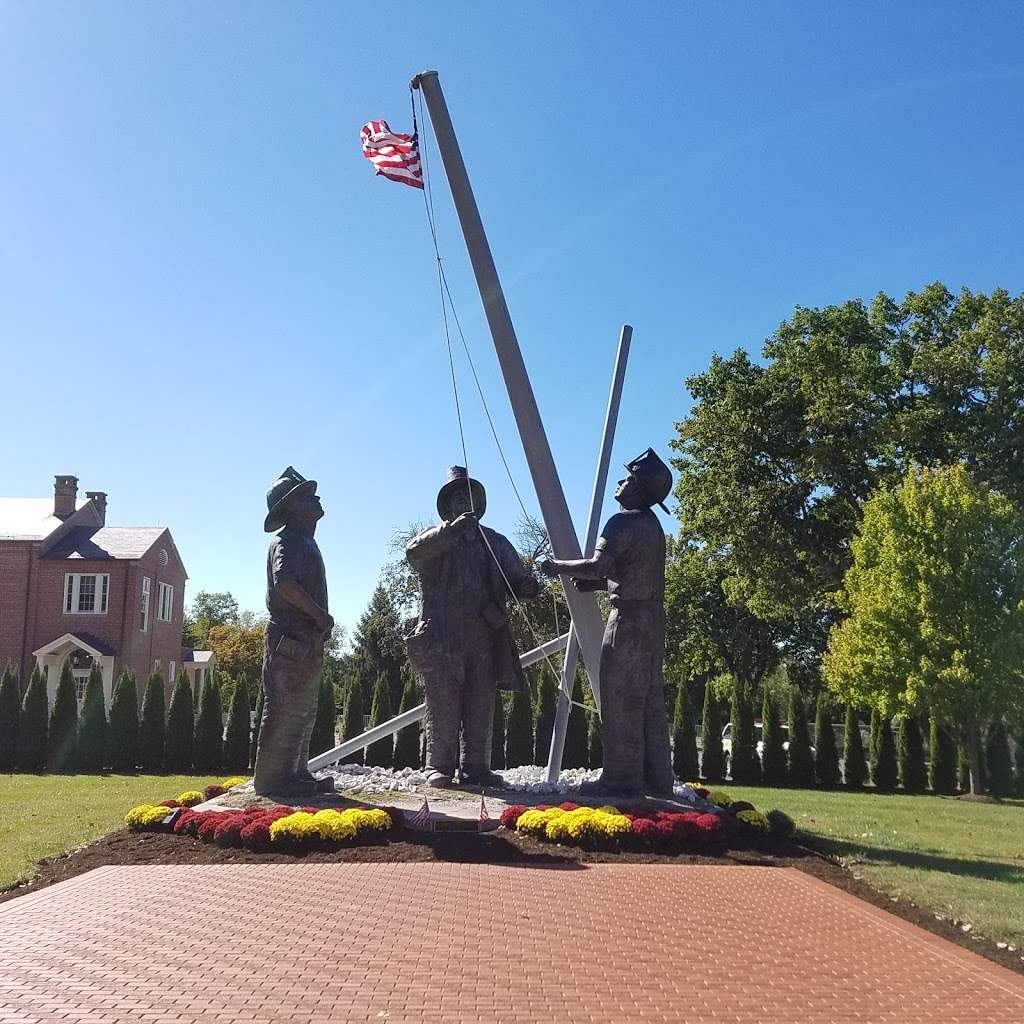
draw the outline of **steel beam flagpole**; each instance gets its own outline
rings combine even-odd
[[[594,551],[600,526],[600,518],[603,505],[624,379],[632,335],[632,326],[624,325],[621,329],[606,413],[584,545],[584,557],[591,557]],[[569,716],[571,712],[571,701],[579,650],[575,632],[571,629],[564,659],[547,767],[547,782],[556,782],[560,773]]]
[[[425,101],[447,177],[523,446],[545,525],[556,558],[577,560],[582,554],[529,379],[455,133],[436,71],[424,71],[413,79],[411,86],[420,90]],[[592,593],[579,593],[564,576],[563,589],[594,696],[600,708],[599,666],[603,624],[598,602]]]

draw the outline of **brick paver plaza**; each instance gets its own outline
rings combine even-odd
[[[434,862],[409,864],[334,864],[108,867],[0,906],[0,1021],[26,1024],[48,1021],[116,1022],[451,1021],[779,1021],[1024,1022],[1024,979],[795,870],[737,866],[597,865],[545,868]]]

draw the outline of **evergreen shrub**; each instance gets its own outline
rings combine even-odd
[[[548,759],[554,723],[557,698],[557,689],[550,670],[543,664],[537,678],[537,703],[535,717],[535,746],[533,764],[544,765]]]
[[[773,786],[784,785],[788,777],[785,742],[781,724],[777,698],[771,690],[765,686],[762,707],[762,780],[765,785]]]
[[[709,681],[705,688],[701,733],[701,773],[704,780],[710,782],[718,782],[723,780],[725,775],[725,756],[722,744],[722,729],[717,698]]]
[[[17,735],[17,748],[16,753],[17,767],[23,771],[43,771],[47,763],[48,733],[48,700],[45,680],[37,665],[33,667],[28,688],[22,702]]]
[[[1000,718],[990,723],[986,731],[984,751],[989,790],[992,795],[1001,798],[1010,796],[1013,791],[1013,771],[1009,749],[1008,736],[1005,725]]]
[[[505,756],[505,721],[504,700],[501,690],[495,696],[492,724],[491,745],[491,758],[490,765],[492,769],[505,769],[506,765]]]
[[[46,763],[51,772],[74,772],[77,764],[78,712],[76,688],[70,661],[66,659],[63,664],[50,717],[48,729],[48,741]]]
[[[881,715],[876,709],[872,711],[872,721],[870,751],[871,777],[874,786],[881,791],[892,791],[896,786],[898,774],[895,745],[893,739],[890,719]]]
[[[365,732],[363,705],[362,682],[358,675],[353,674],[350,678],[345,704],[342,725],[342,740],[346,741],[354,738]],[[342,759],[342,763],[362,764],[365,753],[365,747],[353,752]]]
[[[839,760],[834,731],[832,727],[832,702],[823,690],[818,696],[816,704],[815,729],[814,772],[817,785],[824,788],[834,788],[839,785],[840,777]]]
[[[858,713],[854,705],[847,705],[844,720],[843,781],[844,785],[850,788],[859,788],[863,786],[867,778],[866,760]]]
[[[163,675],[159,668],[154,668],[150,675],[144,692],[139,730],[139,745],[138,764],[145,772],[160,772],[164,765],[166,726],[166,695]]]
[[[678,683],[673,715],[672,744],[673,770],[676,777],[683,783],[699,779],[699,764],[693,708],[686,683],[680,679]]]
[[[123,773],[135,772],[138,762],[140,724],[136,681],[134,676],[128,669],[123,669],[113,690],[109,719],[109,727],[108,732],[110,765],[113,771]]]
[[[194,743],[194,710],[192,690],[186,674],[181,672],[174,685],[167,717],[165,737],[165,763],[168,771],[183,774],[190,773],[193,765]]]
[[[953,794],[956,789],[956,770],[957,752],[955,739],[946,725],[933,713],[930,717],[929,732],[929,741],[930,755],[928,773],[929,786],[937,794]]]
[[[533,719],[529,696],[525,691],[517,691],[512,694],[506,724],[506,766],[511,768],[532,764],[534,751]]]
[[[898,772],[900,784],[905,791],[912,793],[924,792],[927,785],[927,769],[922,735],[918,717],[906,714],[899,719],[897,750]]]
[[[385,675],[381,674],[377,677],[374,689],[369,728],[374,728],[394,717],[391,707],[389,683]],[[369,745],[366,749],[366,765],[385,767],[394,767],[394,736],[387,736]]]
[[[77,764],[78,770],[84,773],[100,773],[106,765],[108,738],[107,734],[108,728],[101,670],[97,664],[93,664],[88,679],[78,726]]]
[[[403,728],[397,734],[394,751],[394,765],[396,769],[410,768],[417,769],[422,766],[421,753],[421,723],[417,722]],[[399,709],[399,714],[406,712],[423,703],[423,698],[413,674],[407,672]]]
[[[562,768],[586,768],[589,764],[587,711],[581,705],[583,701],[578,671],[574,683],[572,703],[568,720],[562,762]],[[543,759],[539,764],[547,764],[547,754]]]
[[[797,686],[791,686],[789,694],[789,729],[788,766],[788,781],[793,786],[806,786],[813,785],[815,780],[814,758],[810,748],[808,723],[805,703],[803,695]]]
[[[223,749],[223,763],[226,770],[232,773],[247,773],[250,762],[250,700],[248,683],[245,675],[240,675],[235,681],[229,706],[228,717]]]
[[[198,773],[213,773],[223,765],[223,715],[220,690],[214,671],[206,675],[201,693],[199,711],[195,720],[193,746],[193,764]]]
[[[317,710],[308,751],[308,758],[312,758],[334,748],[336,744],[335,733],[335,704],[334,685],[326,673],[321,676],[317,698]]]
[[[0,679],[0,772],[10,772],[15,769],[17,756],[18,729],[21,712],[21,699],[19,675],[13,663],[9,660]]]

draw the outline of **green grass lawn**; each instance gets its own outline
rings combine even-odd
[[[68,775],[0,774],[0,889],[34,874],[34,865],[38,860],[67,851],[119,828],[127,809],[141,803],[156,803],[188,789],[200,789],[227,776],[203,777],[156,775]]]
[[[816,838],[816,845],[839,858],[846,866],[882,891],[903,897],[944,916],[971,923],[974,932],[1024,949],[1024,800],[1009,800],[996,804],[933,796],[885,795],[872,792],[832,792],[727,786],[729,793],[748,800],[762,811],[777,807],[787,812],[802,831]]]

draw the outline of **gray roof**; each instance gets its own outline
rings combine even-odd
[[[213,651],[205,650],[184,649],[182,657],[183,663],[193,663],[201,665],[210,663],[214,656]]]
[[[45,498],[0,497],[0,539],[40,540],[48,536],[62,524],[62,520],[53,515],[54,501],[53,496]],[[81,498],[76,501],[76,509],[82,508],[88,499]]]
[[[56,543],[44,556],[48,559],[80,559],[97,560],[116,559],[129,560],[141,558],[165,531],[164,527],[77,527]]]

